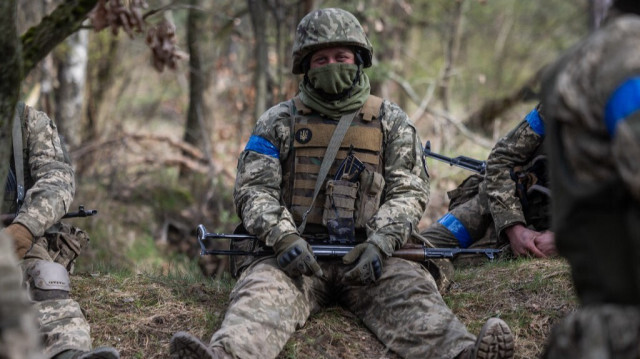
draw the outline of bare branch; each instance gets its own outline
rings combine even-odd
[[[389,78],[399,84],[399,85],[407,94],[412,102],[419,106],[412,118],[416,123],[425,111],[426,112],[438,117],[442,118],[453,124],[460,132],[462,134],[470,139],[475,143],[486,148],[493,148],[493,141],[482,136],[476,135],[470,130],[460,121],[455,118],[447,112],[434,110],[429,108],[428,105],[433,97],[433,92],[437,86],[437,82],[433,82],[427,90],[424,97],[420,98],[409,82],[404,79],[395,73],[391,72]]]

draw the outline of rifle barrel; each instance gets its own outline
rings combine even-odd
[[[424,155],[446,163],[452,166],[455,166],[475,172],[482,175],[486,172],[486,162],[474,159],[469,157],[463,156],[459,156],[455,158],[451,158],[431,151],[430,146],[430,141],[427,141],[423,151]]]

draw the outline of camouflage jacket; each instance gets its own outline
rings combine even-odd
[[[536,109],[533,109],[520,124],[496,143],[488,158],[484,184],[488,199],[490,211],[496,227],[496,233],[501,236],[503,229],[519,223],[527,225],[520,198],[516,195],[516,185],[511,176],[511,171],[517,166],[525,165],[529,162],[543,149],[542,145],[544,138],[544,124]]]
[[[416,130],[406,114],[397,105],[385,100],[381,108],[381,118],[383,137],[383,169],[385,184],[381,206],[367,225],[367,241],[374,243],[388,255],[407,241],[412,231],[417,228],[417,224],[425,210],[429,199],[429,182],[423,166],[421,155],[422,151],[421,143]],[[266,111],[259,119],[252,133],[252,138],[258,138],[266,146],[262,151],[246,150],[239,157],[234,194],[236,209],[246,229],[270,246],[289,234],[297,233],[297,227],[290,212],[282,203],[281,188],[284,169],[282,165],[291,153],[293,142],[293,137],[290,126],[292,101],[286,101],[279,104]]]
[[[567,129],[559,138],[566,152],[565,158],[570,171],[581,183],[598,186],[620,180],[636,202],[640,202],[640,119],[638,92],[640,82],[640,15],[623,15],[609,18],[604,26],[571,49],[546,72],[543,90],[545,106],[543,111]]]
[[[74,173],[69,160],[64,151],[55,124],[45,113],[26,106],[22,117],[23,147],[23,165],[25,176],[25,199],[14,221],[27,227],[36,238],[42,236],[47,229],[60,220],[69,209],[75,193],[75,180]],[[12,156],[12,170],[14,167],[14,161]],[[9,206],[5,204],[5,209]]]

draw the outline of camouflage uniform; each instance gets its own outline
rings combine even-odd
[[[76,257],[89,240],[86,234],[80,230],[58,222],[69,209],[75,192],[75,182],[74,173],[69,159],[58,135],[56,126],[44,113],[25,106],[21,116],[18,120],[22,122],[23,161],[25,192],[24,202],[20,207],[13,224],[20,224],[27,228],[36,240],[21,263],[25,283],[29,289],[30,294],[36,313],[44,346],[44,354],[49,358],[69,350],[86,351],[91,350],[90,329],[78,303],[69,297],[70,285],[67,271],[72,269]],[[14,210],[16,194],[15,188],[7,184],[3,214]],[[15,174],[15,160],[12,159],[10,174]]]
[[[305,276],[297,280],[287,277],[272,257],[255,261],[244,271],[231,295],[231,304],[221,328],[212,338],[211,345],[224,347],[230,353],[240,358],[261,357],[268,358],[277,356],[295,329],[302,327],[309,315],[330,304],[340,304],[352,311],[391,349],[405,357],[433,357],[452,358],[476,340],[444,303],[430,274],[421,265],[392,257],[386,260],[382,276],[373,286],[354,286],[342,283],[342,273],[351,268],[340,261],[326,261],[320,262],[326,279]],[[420,141],[415,130],[405,114],[395,104],[385,101],[381,110],[384,136],[386,185],[385,201],[368,227],[368,241],[379,243],[388,256],[405,242],[425,208],[428,198],[428,180],[421,172]],[[257,123],[253,136],[261,136],[278,145],[279,159],[253,151],[244,151],[239,161],[236,188],[236,205],[246,228],[260,237],[268,247],[288,234],[296,232],[296,225],[289,210],[280,204],[280,184],[283,177],[288,175],[280,164],[289,155],[292,139],[289,132],[289,102],[284,102],[269,110]],[[266,333],[261,337],[245,335],[253,332]]]
[[[558,252],[567,258],[571,266],[574,283],[583,308],[569,317],[554,330],[546,358],[561,358],[570,352],[575,357],[596,358],[636,358],[640,356],[639,343],[640,264],[640,110],[640,7],[636,1],[618,1],[614,2],[612,10],[630,9],[629,14],[621,15],[613,13],[601,28],[592,33],[557,60],[543,75],[542,103],[548,136],[546,144],[550,159],[551,187],[554,193],[553,224]]]
[[[14,255],[14,249],[11,243],[11,239],[4,236],[0,233],[0,349],[0,357],[15,359],[31,359],[42,358],[38,331],[36,325],[35,313],[30,305],[26,291],[22,286],[22,275]]]
[[[449,212],[421,233],[437,247],[469,247],[504,246],[508,247],[509,243],[504,233],[505,229],[516,224],[522,224],[538,231],[549,229],[549,196],[543,192],[547,188],[546,161],[543,154],[544,124],[536,108],[530,112],[520,124],[495,144],[488,158],[485,178],[474,174],[468,178],[456,189],[448,193],[450,200]]]

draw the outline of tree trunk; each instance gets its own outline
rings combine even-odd
[[[82,111],[84,100],[84,90],[87,72],[88,52],[88,32],[84,29],[73,34],[65,40],[67,47],[56,56],[57,68],[58,88],[55,94],[55,119],[60,133],[64,138],[66,143],[71,148],[77,148],[81,142],[81,137]]]
[[[463,25],[463,17],[466,0],[458,0],[454,2],[453,17],[450,26],[449,38],[447,44],[444,69],[440,83],[440,97],[442,102],[443,108],[446,112],[450,112],[450,105],[449,107],[451,88],[450,79],[458,56]]]
[[[82,130],[82,142],[88,143],[99,139],[99,135],[101,131],[100,124],[100,119],[101,107],[106,93],[113,84],[114,75],[113,74],[116,67],[119,47],[118,37],[109,35],[103,36],[100,34],[90,34],[95,38],[90,41],[90,53],[97,54],[96,56],[91,56],[88,63],[87,68],[86,96],[87,102],[85,107],[86,117],[86,123]],[[92,159],[88,156],[82,158],[76,159],[76,177],[81,177],[84,172],[93,163]]]
[[[256,64],[254,74],[255,94],[254,117],[256,120],[266,111],[267,103],[269,103],[267,87],[268,70],[268,59],[266,33],[266,7],[263,0],[248,0],[248,6],[254,33],[255,45],[255,58]]]
[[[203,25],[205,20],[202,8],[201,0],[191,0],[187,21],[187,44],[189,51],[189,105],[183,140],[188,143],[196,147],[201,147],[202,143],[207,143],[204,136],[209,136],[210,130],[204,126],[204,119],[202,118],[204,102],[203,94],[206,86],[204,72],[202,65],[201,43],[202,39]],[[180,177],[186,176],[186,168],[180,168]]]
[[[187,119],[183,138],[185,142],[198,147],[202,144],[202,133],[205,129],[201,128],[198,116],[202,112],[203,100],[203,94],[205,83],[205,79],[202,67],[202,59],[200,39],[202,35],[204,18],[202,13],[200,0],[191,0],[187,21],[187,44],[189,52],[189,105]]]
[[[3,55],[0,58],[0,98],[0,156],[3,160],[0,163],[0,178],[3,184],[7,176],[9,161],[8,162],[11,152],[11,129],[14,116],[15,107],[19,97],[20,85],[22,77],[21,49],[16,26],[16,17],[17,9],[15,0],[4,0],[0,2],[0,34],[0,51]],[[2,203],[4,198],[4,191],[1,191],[0,198],[0,203]]]

